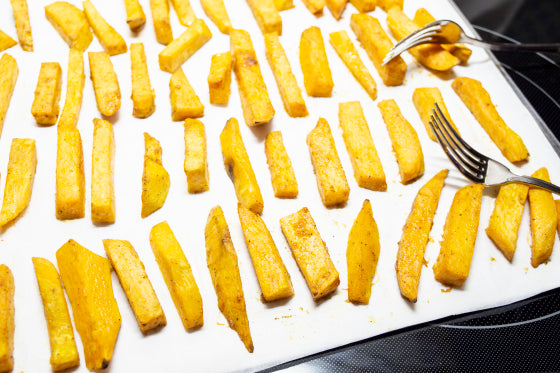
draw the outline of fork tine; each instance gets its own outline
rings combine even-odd
[[[429,43],[433,35],[440,31],[441,26],[438,24],[434,25],[429,25],[423,28],[419,29],[403,38],[396,44],[393,47],[385,57],[382,62],[382,65],[384,65],[394,58],[401,54],[405,51],[420,44]]]

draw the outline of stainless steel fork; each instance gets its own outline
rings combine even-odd
[[[432,111],[431,120],[429,123],[439,143],[450,160],[459,170],[462,174],[475,183],[481,183],[487,186],[498,186],[514,182],[519,182],[543,188],[560,195],[560,187],[553,184],[534,177],[516,175],[512,172],[504,165],[480,153],[467,144],[453,128],[436,103]]]

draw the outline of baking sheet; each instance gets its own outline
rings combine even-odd
[[[129,43],[140,41],[145,45],[151,80],[156,92],[156,113],[144,120],[132,118],[129,54],[111,57],[119,78],[123,105],[113,121],[116,141],[115,178],[117,221],[114,225],[96,226],[90,220],[89,204],[93,118],[99,117],[90,81],[87,77],[79,126],[83,142],[87,189],[86,218],[73,221],[57,221],[54,214],[56,127],[38,127],[29,111],[41,61],[58,61],[63,69],[66,86],[67,46],[44,17],[44,1],[28,0],[34,39],[35,53],[25,53],[17,46],[6,51],[16,58],[21,71],[0,140],[0,172],[5,176],[11,138],[29,137],[37,140],[38,164],[31,202],[22,217],[0,235],[0,262],[10,266],[15,278],[15,371],[50,371],[48,334],[31,258],[39,255],[56,263],[55,251],[70,238],[104,257],[102,238],[129,239],[139,254],[167,316],[168,326],[146,336],[142,335],[114,272],[113,287],[122,317],[122,325],[109,369],[115,371],[230,371],[257,370],[390,331],[451,315],[507,304],[559,286],[560,261],[556,246],[550,262],[535,269],[530,266],[530,237],[528,208],[523,216],[516,255],[511,265],[484,234],[497,190],[486,190],[483,198],[480,227],[469,277],[462,288],[450,290],[436,282],[431,268],[437,258],[443,225],[455,191],[468,182],[454,169],[437,144],[430,141],[410,99],[415,87],[439,86],[453,119],[466,139],[481,152],[509,164],[452,90],[450,84],[455,76],[467,76],[482,80],[506,122],[523,138],[532,156],[529,162],[513,169],[527,175],[542,166],[548,167],[553,182],[560,180],[560,161],[531,114],[486,53],[475,47],[468,66],[457,66],[452,73],[437,76],[423,69],[407,55],[408,71],[404,86],[385,88],[363,49],[357,48],[378,85],[378,100],[372,101],[348,71],[328,43],[328,32],[345,29],[358,46],[348,21],[355,10],[349,3],[340,22],[335,21],[326,8],[321,18],[311,15],[299,0],[295,0],[296,8],[281,13],[284,31],[281,40],[301,88],[303,81],[298,61],[299,36],[304,29],[314,24],[322,29],[335,86],[331,98],[306,98],[310,116],[298,119],[290,118],[285,112],[264,53],[264,40],[245,1],[237,0],[226,2],[233,25],[249,30],[276,113],[273,122],[253,129],[244,125],[235,80],[228,106],[209,105],[206,79],[212,54],[229,50],[229,37],[220,33],[203,12],[198,1],[191,1],[195,13],[206,21],[213,34],[213,39],[182,66],[206,108],[203,120],[209,144],[210,192],[189,195],[183,170],[184,148],[182,123],[171,121],[168,84],[170,75],[159,70],[156,56],[163,47],[155,42],[148,1],[141,1],[148,19],[145,29],[133,35],[126,26],[124,4],[107,0],[94,3],[103,16]],[[285,301],[264,305],[238,220],[234,188],[223,167],[219,141],[220,132],[229,117],[239,118],[242,135],[265,201],[263,216],[292,278],[296,296]],[[208,211],[217,204],[222,205],[238,257],[255,352],[250,355],[220,312],[207,268],[203,233]],[[418,302],[412,305],[400,297],[394,269],[397,247],[403,226],[418,189],[442,168],[451,168],[440,201],[425,256],[427,263],[420,281]],[[150,227],[167,219],[192,266],[204,303],[204,327],[191,333],[184,330],[150,248],[148,238]],[[308,206],[340,275],[341,285],[331,297],[315,303],[281,233],[279,218]],[[347,302],[346,241],[354,219],[366,197],[371,201],[381,237],[381,251],[369,306],[357,306]],[[388,192],[374,192],[357,187],[338,123],[338,102],[360,100],[387,176]],[[328,119],[351,190],[349,202],[344,208],[326,209],[320,201],[305,138],[320,116]],[[377,102],[393,97],[420,136],[427,170],[422,178],[406,186],[399,184],[398,169]],[[140,219],[140,200],[145,131],[158,139],[163,147],[163,163],[171,178],[171,187],[164,207],[145,219]],[[297,200],[282,200],[274,198],[264,154],[264,137],[271,130],[281,130],[301,189]],[[426,0],[421,3],[437,18],[451,18],[467,26],[452,4],[442,0]],[[0,28],[15,38],[14,22],[8,4],[0,14]],[[86,372],[80,336],[75,333],[82,362],[77,372]],[[172,10],[171,17],[175,37],[183,31]],[[406,0],[404,12],[413,16],[417,2]],[[384,25],[385,13],[378,9],[372,12]],[[102,50],[95,37],[88,51]]]

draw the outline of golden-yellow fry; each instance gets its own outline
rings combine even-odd
[[[393,148],[398,164],[401,183],[405,184],[414,180],[424,173],[424,159],[421,145],[415,130],[401,113],[395,101],[391,99],[379,102],[378,105],[390,136]]]
[[[424,255],[429,236],[443,186],[449,170],[442,170],[430,179],[418,192],[414,201],[409,215],[402,231],[402,235],[398,245],[397,259],[395,266],[399,288],[402,296],[411,302],[415,303],[417,299],[418,289],[421,271],[424,261]]]
[[[491,100],[489,93],[485,90],[480,81],[471,78],[463,77],[458,77],[453,81],[452,86],[453,89],[500,150],[505,157],[511,162],[519,162],[527,160],[529,156],[528,151],[520,136],[511,129],[504,121],[499,114]]]
[[[380,252],[379,234],[377,225],[373,215],[370,201],[366,199],[350,231],[348,241],[346,254],[348,275],[348,300],[355,303],[368,304],[370,299],[371,293],[372,282],[376,269]]]
[[[37,257],[33,257],[32,259],[44,310],[45,317],[48,329],[51,353],[50,362],[53,371],[59,371],[78,366],[79,364],[79,357],[74,337],[73,329],[61,282],[60,277],[54,265],[46,259]]]
[[[129,27],[131,31],[136,32],[144,25],[146,21],[146,17],[142,7],[138,0],[124,0],[127,16],[126,20]]]
[[[17,80],[19,72],[18,66],[16,60],[12,56],[5,52],[0,59],[0,135],[1,133],[6,115]]]
[[[260,68],[249,33],[247,31],[235,29],[230,31],[230,48],[233,59],[233,67],[237,82],[245,121],[248,126],[254,126],[263,124],[269,122],[274,116],[275,112],[270,100],[266,86],[262,76]]]
[[[282,20],[280,16],[279,11],[276,7],[273,0],[246,0],[250,7],[252,11],[253,15],[263,34],[274,32],[278,33],[280,35],[282,32]]]
[[[201,19],[196,19],[179,37],[168,44],[158,55],[160,69],[164,71],[172,73],[174,72],[212,37],[211,33],[205,22]]]
[[[137,253],[130,242],[124,240],[104,239],[103,244],[107,255],[117,275],[134,313],[141,331],[145,333],[155,328],[166,325],[166,319],[165,315],[146,272],[143,264],[140,260]]]
[[[247,316],[243,290],[239,270],[237,257],[226,221],[220,206],[216,206],[210,210],[205,229],[205,239],[208,268],[211,276],[213,285],[218,299],[218,307],[228,322],[230,328],[236,331],[248,351],[252,353],[254,349]]]
[[[69,50],[68,62],[67,81],[66,96],[64,106],[60,115],[58,124],[59,126],[68,125],[76,126],[78,121],[82,105],[83,91],[85,80],[83,55],[82,51],[73,48]]]
[[[286,111],[291,117],[300,117],[308,115],[308,111],[295,77],[292,71],[287,57],[276,32],[265,34],[265,43],[267,59],[271,67]]]
[[[185,330],[203,326],[203,304],[199,289],[194,278],[191,267],[185,256],[183,251],[167,222],[164,221],[151,228],[150,235],[150,244],[155,257],[163,276],[176,308],[182,321]]]
[[[144,166],[142,178],[142,193],[141,197],[142,203],[141,217],[145,218],[163,206],[167,196],[170,184],[170,178],[168,173],[162,165],[162,149],[158,140],[152,137],[148,134],[144,132],[145,145]]]
[[[340,19],[348,1],[349,0],[326,0],[326,4],[325,4],[331,13],[334,18],[338,20]]]
[[[424,125],[428,135],[432,140],[438,142],[429,124],[431,119],[432,111],[435,107],[435,103],[437,103],[443,114],[448,120],[452,127],[459,133],[458,129],[452,120],[445,104],[439,88],[435,87],[422,87],[414,90],[412,98],[415,107]]]
[[[350,189],[338,155],[328,122],[323,118],[319,118],[315,128],[308,133],[307,138],[307,142],[316,178],[318,188],[323,204],[327,207],[337,206],[346,203],[349,197]]]
[[[267,134],[265,142],[265,152],[269,169],[271,174],[271,181],[275,196],[278,198],[296,198],[298,194],[298,184],[293,170],[291,161],[287,153],[283,143],[282,135],[280,131],[274,131]]]
[[[200,0],[201,4],[206,14],[218,28],[221,32],[225,34],[229,34],[232,28],[232,26],[223,0]]]
[[[472,50],[460,42],[455,44],[441,44],[441,47],[459,59],[461,63],[466,63],[472,54]],[[418,8],[413,19],[414,22],[417,26],[422,27],[436,20],[425,8]]]
[[[451,286],[462,286],[469,274],[478,229],[482,195],[485,186],[481,184],[470,184],[458,190],[455,195],[444,225],[443,239],[437,260],[433,268],[435,279],[443,284]]]
[[[115,219],[115,203],[114,180],[114,164],[115,142],[112,124],[107,121],[95,118],[93,121],[94,125],[92,159],[91,200],[91,218],[94,223],[114,223]]]
[[[229,100],[231,82],[232,60],[232,56],[230,52],[226,52],[224,53],[216,54],[212,56],[210,70],[207,81],[208,81],[209,91],[209,99],[211,104],[227,104]]]
[[[93,38],[89,24],[83,11],[79,9],[75,6],[65,1],[57,1],[49,5],[45,6],[45,13],[46,17],[70,48],[75,48],[84,51],[88,48]]]
[[[170,22],[169,13],[169,7],[168,0],[150,0],[150,5],[156,38],[159,44],[167,45],[173,40],[173,36]]]
[[[245,239],[260,286],[264,300],[268,302],[291,297],[294,293],[290,277],[269,231],[261,217],[239,204],[238,205],[238,214]]]
[[[93,31],[103,48],[111,55],[117,55],[127,52],[127,46],[123,37],[110,25],[109,25],[89,0],[83,1],[84,12],[89,23]]]
[[[366,14],[352,14],[350,24],[352,29],[362,46],[366,51],[375,68],[386,86],[397,86],[403,83],[407,68],[407,66],[402,57],[398,56],[390,61],[386,64],[382,66],[382,61],[393,46],[392,42],[385,32],[376,18]]]
[[[274,0],[274,4],[277,10],[280,11],[287,10],[295,7],[293,3],[293,0]]]
[[[326,0],[302,0],[303,3],[309,11],[313,14],[318,16],[318,15],[322,14],[323,9],[326,4]]]
[[[346,31],[342,31],[334,32],[329,35],[331,44],[337,53],[338,55],[355,78],[362,86],[368,94],[374,101],[377,97],[377,87],[375,82],[359,55],[357,50],[353,44]]]
[[[560,236],[560,200],[555,200],[556,209],[557,213],[557,222],[558,228],[557,228],[559,236]]]
[[[33,44],[32,31],[30,22],[28,9],[27,0],[10,0],[13,12],[17,34],[19,41],[20,45],[24,51],[33,52]]]
[[[530,187],[528,193],[531,221],[531,234],[532,238],[531,253],[531,265],[536,268],[541,264],[547,261],[552,253],[554,244],[557,226],[557,212],[552,193],[544,189],[534,187]],[[548,182],[550,182],[548,170],[543,167],[534,172],[532,176]]]
[[[286,239],[311,292],[314,300],[317,300],[335,291],[340,282],[338,272],[334,266],[330,257],[325,243],[322,239],[307,206],[297,212],[280,219],[281,228]]]
[[[73,240],[69,241],[56,251],[56,256],[61,278],[72,307],[73,319],[83,345],[84,354],[87,368],[91,370],[98,370],[108,368],[121,324],[121,316],[113,293],[109,260],[90,251]]]
[[[170,0],[173,6],[178,17],[179,21],[183,26],[187,27],[195,21],[196,17],[189,0]]]
[[[486,232],[488,236],[501,251],[508,260],[512,261],[516,249],[518,236],[518,230],[520,226],[525,203],[527,199],[529,188],[527,185],[519,183],[511,183],[501,187],[497,196],[492,214]]]
[[[2,31],[0,29],[0,52],[1,52],[14,46],[18,43],[8,35]]]
[[[238,122],[235,118],[230,118],[227,122],[220,136],[220,140],[225,169],[232,180],[238,201],[244,206],[253,212],[258,214],[262,213],[264,202],[253,170],[240,133]]]
[[[381,162],[379,158],[366,120],[359,100],[350,102],[339,103],[339,122],[343,132],[343,137],[354,171],[354,176],[359,186],[376,191],[385,191],[387,188],[386,179]]]
[[[401,10],[403,9],[403,4],[404,0],[376,0],[376,5],[386,12],[388,12],[390,8],[396,7]]]
[[[144,45],[141,43],[131,43],[130,47],[131,65],[132,93],[131,97],[133,102],[133,116],[139,118],[145,118],[150,116],[155,110],[155,92],[151,85],[147,66],[146,57],[144,50]]]
[[[330,97],[334,86],[331,71],[328,62],[320,27],[312,26],[302,32],[299,47],[299,57],[304,79],[304,84],[307,94],[311,96],[322,97]]]
[[[170,97],[172,112],[172,120],[177,121],[185,120],[187,118],[196,118],[204,116],[204,107],[199,98],[190,84],[182,69],[180,68],[172,74],[169,82],[170,90]]]
[[[40,71],[34,95],[34,100],[31,108],[31,112],[35,119],[37,124],[42,125],[52,125],[56,123],[58,118],[60,108],[59,106],[60,94],[62,82],[62,71],[60,65],[56,62],[42,62]]]
[[[28,205],[31,197],[37,161],[35,140],[31,139],[24,139],[14,138],[11,143],[6,181],[2,206],[0,213],[0,226],[4,226],[18,217]]]
[[[57,126],[57,151],[56,174],[56,192],[55,196],[56,206],[56,218],[60,220],[73,219],[84,217],[85,211],[85,180],[83,154],[81,137],[78,129],[74,126]]]
[[[121,101],[121,95],[118,80],[108,53],[104,52],[89,52],[88,54],[91,77],[97,103],[98,110],[105,116],[110,116],[114,114],[120,109]]]
[[[359,12],[364,13],[370,12],[374,10],[375,9],[377,0],[350,0],[350,2]]]
[[[5,265],[1,264],[0,267],[0,372],[8,372],[13,370],[13,365],[14,361],[13,357],[15,324],[14,319],[14,296],[15,288],[13,275],[9,268]]]
[[[206,138],[204,124],[198,120],[194,119],[186,119],[184,125],[185,156],[184,169],[187,179],[189,193],[199,193],[209,190],[209,178],[207,158]]]

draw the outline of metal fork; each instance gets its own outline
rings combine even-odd
[[[498,186],[513,182],[519,182],[535,186],[546,189],[556,194],[560,194],[560,187],[553,184],[534,177],[516,175],[512,172],[504,165],[480,153],[467,144],[453,128],[445,116],[436,102],[435,107],[432,111],[431,120],[429,123],[439,143],[450,160],[459,170],[462,174],[475,183],[481,183],[487,186]]]
[[[430,43],[437,44],[444,44],[465,43],[494,50],[503,51],[543,52],[560,53],[560,43],[545,43],[541,44],[515,43],[505,43],[484,41],[467,36],[464,31],[456,22],[449,20],[436,20],[410,34],[398,42],[389,52],[383,60],[382,66],[405,51],[418,45]]]

